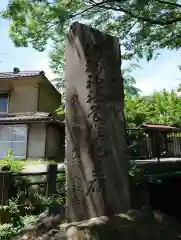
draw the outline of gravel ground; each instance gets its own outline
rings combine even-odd
[[[43,172],[47,171],[47,165],[49,164],[45,163],[41,163],[39,164],[31,165],[27,165],[23,171],[21,172],[35,172],[40,173],[38,172]],[[174,162],[181,161],[181,158],[164,158],[160,159],[160,162]],[[135,160],[138,164],[142,163],[146,163],[157,162],[157,159],[147,159],[145,160]],[[65,164],[63,163],[59,163],[58,166],[58,170],[65,169]]]
[[[31,165],[27,165],[23,171],[22,172],[26,173],[35,172],[37,173],[42,172],[46,172],[47,170],[47,165],[49,164],[43,163],[44,164],[40,163],[42,164]],[[60,163],[59,165],[58,163],[58,170],[64,169],[65,168],[64,163]]]

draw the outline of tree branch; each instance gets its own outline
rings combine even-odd
[[[71,19],[82,15],[82,14],[87,12],[95,8],[100,8],[108,10],[114,10],[112,11],[122,12],[129,15],[129,16],[138,20],[142,22],[146,22],[150,24],[164,26],[170,25],[181,21],[181,16],[174,18],[166,20],[161,20],[153,19],[139,15],[134,13],[130,10],[124,9],[123,7],[117,6],[116,7],[112,6],[108,6],[108,4],[110,4],[114,2],[116,3],[116,1],[110,0],[105,1],[97,3],[93,0],[90,0],[91,6],[86,8],[81,11],[74,14],[71,14],[67,16],[65,20]],[[169,4],[173,4],[175,5],[174,3],[170,3],[166,1],[160,0],[155,0],[158,1],[161,3]],[[181,6],[180,4],[176,4],[177,5]],[[107,5],[107,6],[105,5],[106,3]]]
[[[128,28],[130,29],[127,29],[124,33],[124,37],[121,37],[121,39],[124,39],[127,34],[129,34],[133,27],[136,25],[137,21],[132,22],[134,23]]]
[[[86,8],[80,12],[75,14],[69,15],[69,18],[74,18],[81,15],[86,12],[90,10],[91,10],[96,7],[100,7],[102,5],[106,3],[112,2],[114,0],[108,0],[106,1],[94,4],[91,6]]]
[[[162,0],[154,0],[159,3],[168,5],[181,8],[181,4],[171,2]]]
[[[180,41],[181,35],[177,34],[174,34],[170,37],[171,38],[166,40],[165,39],[164,44],[168,44],[167,45],[171,42],[176,41],[174,40],[179,39]]]
[[[151,24],[163,26],[170,25],[181,21],[181,16],[171,19],[164,21],[162,21],[158,20],[145,17],[137,15],[128,10],[126,10],[122,8],[120,8],[120,12],[121,11],[128,14],[134,18],[136,18],[141,21],[150,23]]]
[[[66,7],[70,7],[68,6],[72,4],[71,3],[74,1],[72,0],[70,0],[66,5]]]
[[[103,6],[99,5],[100,8],[105,8],[103,9],[118,11],[123,12],[129,15],[134,18],[138,19],[140,21],[145,22],[156,25],[164,26],[173,24],[181,21],[181,16],[171,19],[163,21],[149,18],[142,16],[138,15],[134,13],[129,10],[127,10],[121,7],[111,7]]]

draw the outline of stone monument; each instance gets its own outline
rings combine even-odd
[[[123,81],[120,70],[121,62],[120,48],[118,39],[102,33],[85,25],[75,22],[70,28],[65,48],[65,85],[66,91],[65,95],[66,149],[67,177],[67,218],[69,222],[78,221],[100,216],[114,214],[127,211],[129,207],[128,173],[127,169],[128,163],[126,148],[124,120],[124,102]]]

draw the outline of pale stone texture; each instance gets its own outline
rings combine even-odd
[[[70,224],[65,224],[58,225],[50,219],[44,220],[46,224],[38,223],[39,227],[43,230],[42,234],[38,233],[36,229],[38,227],[24,230],[20,236],[15,240],[82,240],[118,240],[122,239],[127,240],[151,240],[155,239],[160,240],[173,240],[180,239],[181,230],[181,226],[176,220],[157,211],[152,212],[138,211],[134,211],[132,210],[125,214],[116,215],[109,217],[104,216],[79,222],[75,222]],[[47,232],[44,232],[46,229],[47,227]]]
[[[75,22],[70,28],[65,49],[65,61],[66,113],[66,144],[67,178],[67,215],[68,221],[79,221],[93,217],[112,214],[127,211],[129,207],[128,172],[127,169],[128,161],[126,151],[124,116],[124,104],[123,81],[120,70],[121,60],[119,42],[117,38],[102,33],[96,30]]]

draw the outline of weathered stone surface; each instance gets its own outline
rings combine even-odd
[[[43,213],[39,215],[39,217],[36,222],[34,222],[30,224],[21,231],[20,237],[16,238],[17,239],[32,239],[38,239],[39,236],[43,236],[45,237],[49,236],[53,236],[56,234],[55,233],[60,236],[60,231],[57,230],[57,227],[59,230],[59,226],[64,220],[65,222],[65,207],[60,205],[56,205],[55,207],[52,207]]]
[[[75,22],[70,28],[65,49],[65,66],[66,108],[66,158],[68,170],[67,179],[67,189],[68,193],[67,200],[67,217],[69,222],[78,221],[104,215],[109,215],[129,210],[129,198],[127,168],[128,161],[126,154],[126,150],[123,103],[124,103],[123,84],[123,80],[120,72],[121,60],[119,42],[117,38],[102,33],[96,30]]]
[[[116,215],[109,217],[104,216],[83,221],[79,222],[75,222],[70,224],[64,224],[60,225],[57,229],[52,229],[48,232],[41,235],[35,235],[27,236],[26,240],[71,240],[121,240],[119,239],[127,240],[158,240],[179,240],[181,235],[181,225],[174,219],[161,213],[156,211],[152,212],[138,211],[132,210],[128,212],[129,213]],[[23,238],[19,238],[17,239],[23,240]]]

